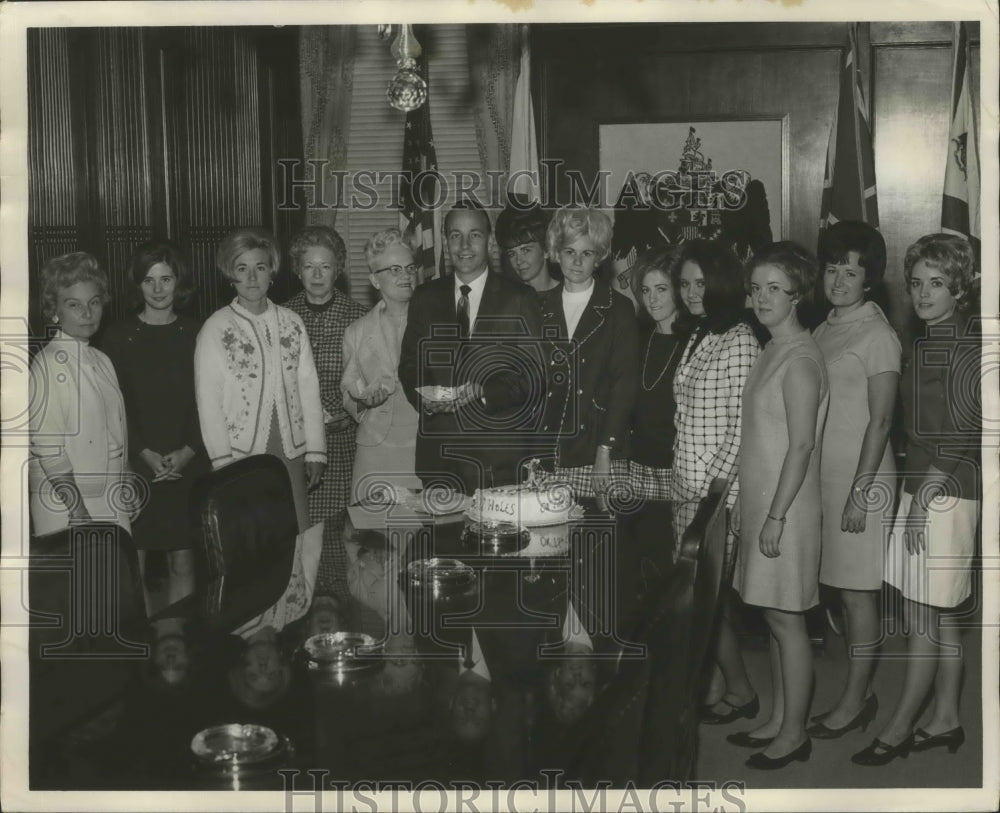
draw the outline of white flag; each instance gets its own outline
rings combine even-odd
[[[534,116],[530,85],[530,51],[528,37],[528,28],[525,24],[522,29],[520,71],[515,90],[512,128],[508,191],[523,197],[530,201],[538,201],[540,197],[539,166]]]

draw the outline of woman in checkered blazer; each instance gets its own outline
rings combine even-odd
[[[670,497],[680,503],[674,506],[675,546],[696,512],[697,501],[706,496],[712,480],[723,477],[733,482],[727,504],[731,509],[737,497],[736,470],[740,444],[741,401],[744,384],[761,347],[759,326],[745,306],[746,292],[742,266],[734,254],[721,244],[705,241],[686,242],[673,269],[681,300],[695,323],[674,378],[676,432]],[[724,599],[716,655],[717,666],[701,718],[708,723],[727,723],[742,717],[754,718],[759,710],[758,697],[750,685],[729,618],[729,596]],[[731,578],[735,544],[731,532],[727,540],[725,575],[727,582]]]

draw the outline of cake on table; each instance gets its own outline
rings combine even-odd
[[[538,461],[534,460],[525,465],[528,471],[527,481],[522,485],[497,487],[477,490],[473,497],[470,513],[475,520],[482,522],[493,522],[510,523],[521,526],[539,526],[564,524],[580,511],[573,501],[571,490],[567,484],[555,481],[543,472]]]

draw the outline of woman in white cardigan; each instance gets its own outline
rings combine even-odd
[[[210,316],[198,335],[195,356],[196,397],[204,444],[214,469],[249,455],[272,454],[284,462],[290,474],[300,532],[309,526],[307,492],[321,481],[326,462],[325,439],[318,378],[305,326],[297,314],[268,300],[267,291],[279,266],[278,248],[269,234],[253,229],[240,229],[228,235],[217,251],[216,266],[235,289],[236,299]]]
[[[357,446],[352,484],[352,503],[375,496],[385,484],[419,489],[421,484],[415,473],[415,447],[419,416],[404,395],[398,379],[399,350],[406,325],[409,302],[417,281],[417,267],[411,250],[397,229],[390,229],[373,235],[364,248],[372,283],[382,298],[369,312],[348,326],[344,340],[344,373],[341,386],[345,408],[358,421]]]

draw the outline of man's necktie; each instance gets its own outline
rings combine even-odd
[[[469,337],[470,333],[469,300],[468,296],[471,291],[471,287],[463,284],[459,288],[461,295],[457,304],[457,315],[461,338],[465,339]]]

